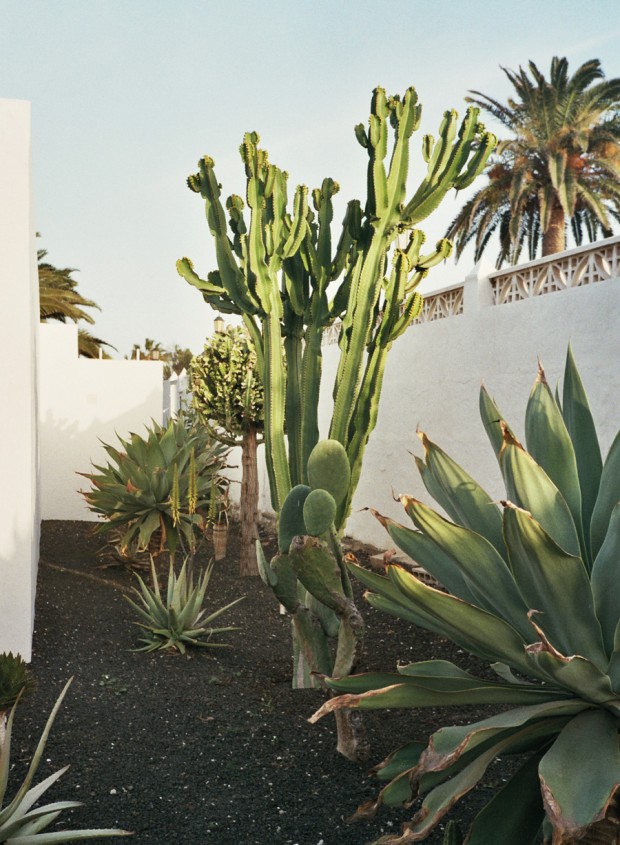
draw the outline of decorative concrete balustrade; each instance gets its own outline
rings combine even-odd
[[[550,293],[597,283],[606,280],[620,277],[620,237],[616,237],[534,261],[491,274],[489,280],[493,293],[493,305],[500,305]]]

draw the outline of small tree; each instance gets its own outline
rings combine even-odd
[[[256,353],[246,332],[239,327],[228,327],[225,331],[217,333],[207,341],[202,354],[194,358],[189,367],[194,406],[201,420],[209,429],[214,438],[227,445],[240,445],[242,452],[242,477],[240,503],[241,547],[240,574],[246,576],[258,575],[256,554],[258,497],[257,450],[260,432],[263,428],[263,387],[257,368]]]

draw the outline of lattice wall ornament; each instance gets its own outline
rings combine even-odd
[[[551,259],[500,273],[493,274],[490,278],[493,294],[493,305],[500,305],[570,288],[583,286],[613,278],[620,278],[620,239],[615,239],[577,251],[558,259]]]
[[[461,286],[434,294],[424,296],[422,311],[413,323],[426,323],[459,315],[463,313],[463,304],[464,288]],[[323,345],[334,345],[338,343],[342,322],[337,320],[323,332]]]
[[[458,315],[463,313],[463,299],[464,287],[460,286],[432,295],[432,294],[425,296],[422,311],[414,323],[425,323]]]

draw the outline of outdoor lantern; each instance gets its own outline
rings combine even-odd
[[[222,333],[224,330],[224,324],[225,326],[224,320],[222,316],[218,314],[214,320],[214,328],[216,333]]]

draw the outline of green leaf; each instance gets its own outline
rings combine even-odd
[[[538,775],[538,765],[541,754],[534,754],[525,762],[502,789],[490,800],[476,817],[469,831],[467,839],[468,845],[487,845],[494,842],[504,845],[531,845],[540,829],[544,816],[544,812]]]
[[[612,511],[620,499],[620,432],[617,433],[603,466],[599,491],[592,516],[591,527],[591,548],[593,559],[597,555],[602,545],[607,532]]]
[[[604,817],[607,808],[620,783],[620,754],[618,746],[618,719],[606,711],[599,709],[587,711],[576,716],[563,730],[551,748],[540,761],[539,772],[546,812],[554,827],[554,836],[560,841],[578,841],[590,827]]]
[[[470,603],[475,603],[474,597],[459,569],[454,566],[452,557],[444,553],[430,540],[421,532],[403,526],[385,517],[381,517],[381,521],[398,547],[429,573],[452,594]]]
[[[546,473],[522,447],[518,442],[505,431],[505,441],[500,457],[500,463],[509,499],[518,506],[530,512],[533,516],[560,547],[570,554],[576,556],[580,555],[580,546],[574,522],[568,506],[556,486]]]
[[[451,523],[423,504],[409,497],[403,497],[402,500],[408,514],[417,526],[440,550],[451,559],[453,567],[461,573],[476,605],[501,617],[515,628],[527,643],[532,641],[532,631],[527,619],[527,607],[507,563],[492,544],[484,537],[467,528]]]
[[[528,607],[536,613],[536,620],[555,647],[565,655],[581,655],[589,659],[602,669],[606,667],[608,658],[603,645],[601,629],[594,611],[594,602],[586,569],[581,558],[570,555],[557,545],[528,512],[507,503],[504,514],[504,530],[512,571]]]
[[[495,402],[488,393],[483,385],[480,390],[479,401],[479,409],[482,421],[488,437],[498,459],[503,446],[504,438],[501,423],[503,422],[509,433],[512,434],[512,431],[505,421],[500,411]]]
[[[426,454],[426,467],[429,472],[422,475],[423,481],[433,496],[433,489],[440,491],[440,498],[434,497],[454,522],[472,530],[486,538],[496,548],[500,555],[505,556],[505,548],[502,533],[502,518],[500,510],[491,498],[470,475],[466,472],[441,449],[426,437],[423,432],[419,432]],[[429,474],[435,483],[432,489],[428,487],[427,480]]]
[[[553,397],[542,368],[539,363],[539,373],[529,398],[526,411],[525,426],[527,448],[533,458],[543,469],[558,489],[569,508],[580,539],[580,546],[585,556],[585,543],[583,539],[582,514],[582,504],[576,458],[571,439],[560,411]]]
[[[591,575],[591,586],[597,616],[601,626],[606,652],[610,657],[614,647],[614,638],[617,626],[620,619],[620,590],[618,586],[618,582],[620,555],[620,504],[616,504],[613,510],[607,534],[594,562]]]
[[[586,658],[579,656],[566,657],[548,650],[544,644],[538,644],[527,650],[527,658],[531,666],[530,670],[537,674],[550,680],[557,686],[573,692],[585,702],[613,707],[620,713],[620,703],[612,690],[609,677]]]
[[[495,615],[466,603],[454,597],[429,587],[399,567],[390,566],[388,570],[389,577],[407,602],[407,607],[420,614],[421,618],[425,617],[434,625],[431,629],[451,639],[484,659],[495,660],[500,659],[514,668],[526,668],[524,641],[513,627]]]
[[[589,549],[590,541],[590,523],[599,488],[602,470],[602,458],[596,430],[586,394],[569,344],[564,375],[562,413],[574,447],[582,496],[582,517],[586,541]]]

